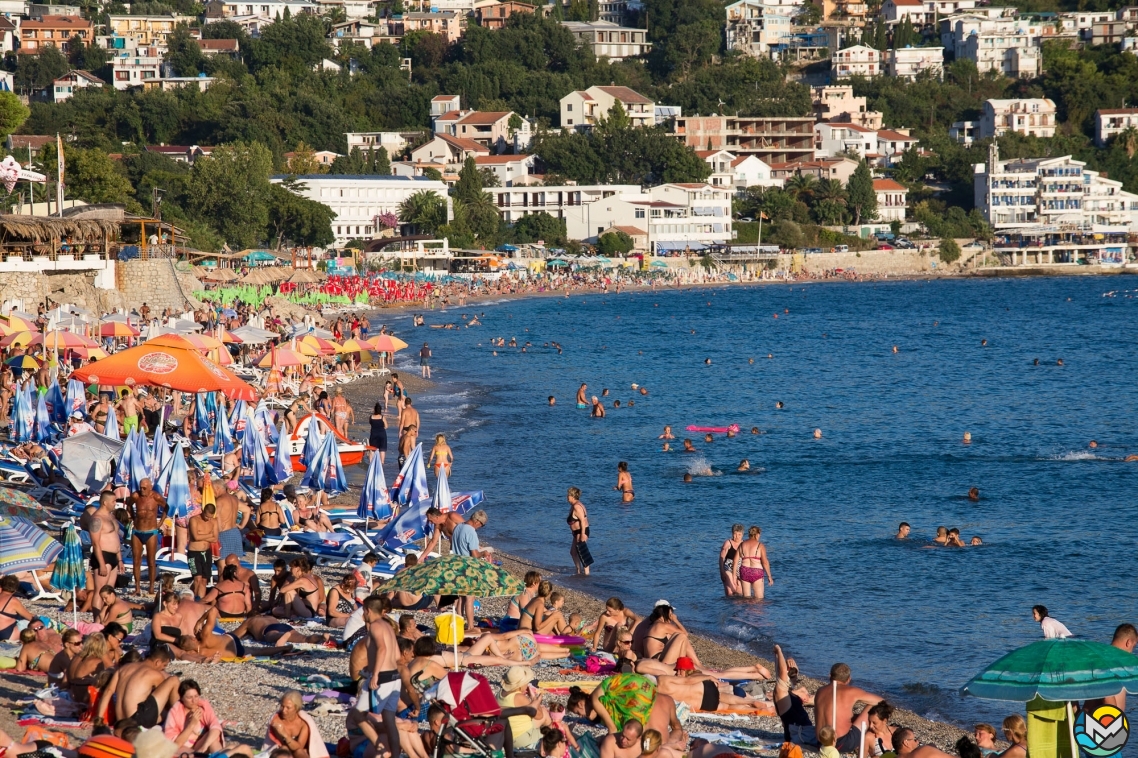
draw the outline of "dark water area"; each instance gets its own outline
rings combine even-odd
[[[1122,277],[797,284],[546,298],[472,305],[427,314],[428,325],[482,313],[482,327],[455,330],[413,329],[407,316],[390,321],[412,345],[396,370],[418,372],[417,349],[427,340],[434,351],[437,388],[415,400],[423,415],[425,449],[436,431],[446,432],[456,453],[452,489],[485,489],[490,517],[483,541],[571,575],[565,488],[580,486],[592,523],[593,576],[561,579],[596,596],[618,595],[640,613],[662,597],[672,602],[685,624],[763,653],[779,642],[809,675],[824,676],[834,661],[850,663],[856,681],[926,715],[965,724],[981,719],[995,723],[1019,706],[959,696],[958,688],[1001,654],[1042,637],[1030,606],[1043,603],[1078,636],[1108,641],[1116,624],[1136,620],[1135,558],[1138,464],[1122,460],[1138,450],[1134,419],[1138,397],[1138,357],[1133,345],[1138,303]],[[724,598],[716,558],[733,522],[761,526],[775,581],[763,602]],[[595,394],[608,387],[607,418],[596,421],[573,405],[581,381]],[[937,526],[984,539],[982,547],[926,549]],[[618,461],[628,461],[638,497],[626,505],[613,490]],[[695,441],[698,453],[660,452],[663,425]],[[740,436],[707,444],[686,425],[742,426]],[[914,527],[907,542],[892,538],[903,519]],[[490,338],[517,338],[518,348],[492,348]],[[752,473],[734,472],[742,458],[751,460]],[[978,503],[965,496],[971,486],[981,490]]]

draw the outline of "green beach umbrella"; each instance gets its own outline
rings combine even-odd
[[[394,578],[383,586],[386,593],[401,591],[425,595],[455,595],[467,597],[494,597],[520,594],[524,589],[523,583],[502,569],[485,560],[465,556],[447,555],[424,562],[396,574]]]
[[[1101,698],[1117,694],[1124,689],[1132,694],[1138,694],[1138,661],[1133,654],[1100,642],[1067,638],[1038,641],[1009,653],[987,667],[968,682],[962,690],[966,694],[987,699],[1028,702],[1037,697],[1053,702],[1076,701]]]

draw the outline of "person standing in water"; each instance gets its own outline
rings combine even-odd
[[[764,595],[764,578],[773,586],[773,578],[771,574],[765,545],[761,543],[761,529],[757,526],[752,526],[749,531],[747,540],[742,543],[739,549],[740,557],[738,575],[741,584],[744,597],[750,598],[763,599]]]
[[[580,409],[584,409],[589,407],[589,403],[586,395],[587,385],[586,383],[582,383],[579,388],[576,398],[577,408]]]
[[[578,487],[569,487],[567,491],[567,500],[572,507],[566,520],[571,530],[573,541],[570,552],[577,574],[590,575],[589,567],[583,559],[581,547],[585,546],[590,535],[590,527],[586,508],[580,500],[581,492]]]
[[[437,477],[440,470],[444,470],[448,478],[451,474],[451,469],[453,461],[453,451],[447,443],[445,435],[441,433],[435,434],[435,444],[431,452],[429,464],[433,466]]]
[[[617,483],[614,489],[622,493],[622,502],[626,503],[631,502],[635,498],[631,476],[628,470],[628,464],[624,461],[618,462],[618,476]]]
[[[605,410],[603,405],[596,396],[593,396],[592,401],[592,407],[591,416],[595,418],[605,418]]]
[[[740,588],[736,576],[735,563],[738,559],[739,549],[743,541],[744,528],[742,524],[734,524],[732,528],[731,537],[723,542],[719,556],[720,574],[724,586],[725,596],[730,597],[741,594]]]

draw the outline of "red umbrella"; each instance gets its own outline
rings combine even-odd
[[[232,372],[201,356],[200,351],[180,335],[166,334],[135,347],[120,352],[74,371],[71,376],[82,383],[121,386],[148,385],[195,393],[199,392],[220,391],[231,398],[252,401],[258,397],[254,388],[235,376]]]

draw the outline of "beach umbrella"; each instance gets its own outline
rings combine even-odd
[[[91,431],[68,437],[62,441],[61,466],[64,474],[78,492],[86,491],[93,493],[101,491],[110,479],[109,462],[116,459],[124,445],[119,440]]]
[[[104,435],[113,439],[118,440],[121,438],[116,411],[113,405],[109,405],[107,416],[104,426]]]
[[[384,545],[393,549],[401,548],[426,536],[430,525],[426,518],[426,513],[432,502],[428,499],[413,502],[408,506],[400,510],[397,514],[379,533],[376,542]]]
[[[26,370],[36,370],[40,368],[40,363],[34,358],[29,355],[23,354],[9,358],[4,362],[9,366]]]
[[[270,350],[257,364],[258,367],[264,368],[277,367],[279,368],[293,366],[307,365],[311,362],[311,358],[295,350],[288,348],[278,348],[273,346]]]
[[[390,497],[387,488],[379,453],[373,450],[363,488],[361,490],[357,516],[365,518],[365,532],[371,519],[380,520],[390,518],[393,514]]]
[[[188,477],[188,471],[184,453],[184,443],[177,443],[172,453],[169,473],[166,477],[167,483],[166,497],[170,514],[177,518],[184,518],[188,515],[190,495]]]
[[[29,519],[8,516],[0,519],[0,576],[45,569],[57,559],[63,547]]]
[[[133,429],[128,437],[127,444],[134,446],[130,458],[130,466],[129,479],[132,492],[140,489],[142,480],[151,477],[152,473],[153,459],[144,433],[138,429]]]
[[[31,398],[27,387],[21,389],[17,389],[14,395],[15,401],[14,415],[15,429],[15,438],[17,442],[25,442],[30,440],[33,432],[34,414]]]
[[[69,410],[64,398],[63,393],[57,380],[53,379],[48,388],[45,400],[50,417],[53,422],[64,424],[68,422],[69,414]]]
[[[114,480],[116,486],[130,486],[131,466],[131,458],[133,457],[135,449],[130,435],[129,434],[119,454],[116,463],[116,468]]]
[[[43,505],[23,491],[0,485],[0,517],[9,516],[27,519],[33,521],[45,519],[50,515]]]
[[[219,408],[215,418],[214,441],[212,450],[214,454],[224,454],[234,451],[236,448],[229,426],[227,415]]]
[[[60,350],[73,349],[81,347],[93,347],[97,346],[95,342],[74,332],[62,330],[45,332],[41,339],[42,343],[46,349],[55,350]]]
[[[307,346],[317,351],[318,354],[325,355],[332,355],[343,351],[340,345],[330,340],[315,336],[314,334],[308,334],[297,341],[298,346]]]
[[[444,467],[438,468],[438,475],[435,494],[433,500],[433,507],[445,513],[453,510],[453,499],[449,485],[448,478]]]
[[[323,437],[318,428],[320,422],[314,414],[309,417],[307,426],[304,446],[301,455],[301,463],[306,469],[311,467],[312,462],[318,451],[322,442]]]
[[[73,597],[73,627],[77,627],[77,609],[80,604],[74,596],[76,590],[85,586],[86,574],[86,568],[83,561],[82,548],[77,526],[73,523],[68,523],[63,528],[62,550],[55,563],[51,578],[51,584],[55,589],[72,593]]]
[[[15,346],[29,346],[39,336],[37,332],[27,331],[16,331],[0,339],[0,347],[8,348]]]
[[[66,406],[69,416],[71,412],[80,411],[86,418],[86,396],[83,385],[79,382],[73,379],[69,379],[67,384],[66,395]]]
[[[209,400],[213,397],[212,393],[201,393],[196,396],[195,405],[195,411],[194,428],[196,433],[203,433],[208,431],[211,425],[210,420]]]
[[[127,323],[114,321],[104,321],[99,328],[99,336],[106,338],[129,338],[138,337],[140,334],[139,330]]]
[[[7,318],[7,326],[14,331],[22,331],[35,332],[39,331],[33,317],[29,318],[22,317],[11,313]]]
[[[37,442],[43,442],[49,440],[53,432],[51,419],[47,407],[45,396],[37,393],[34,422],[33,435]]]
[[[151,473],[157,489],[157,480],[170,457],[169,446],[161,424],[159,428],[155,431],[154,436],[151,459]]]
[[[503,569],[485,560],[466,556],[446,555],[423,562],[399,572],[383,586],[385,592],[405,592],[428,595],[457,595],[467,597],[495,597],[516,595],[525,590],[522,582]]]
[[[348,484],[339,453],[337,439],[334,434],[329,433],[324,436],[314,467],[315,473],[308,486],[335,495],[348,491]]]
[[[258,488],[270,487],[281,482],[269,457],[264,437],[253,430],[249,430],[245,436],[246,441],[252,440],[252,460],[251,465],[253,472],[253,485]]]
[[[103,349],[99,347],[81,347],[73,349],[73,352],[83,358],[95,360],[95,361],[102,360],[109,357],[109,354]]]
[[[346,353],[358,353],[370,351],[374,349],[373,345],[369,342],[352,338],[341,343],[342,350]]]
[[[367,340],[373,347],[378,352],[393,353],[408,346],[406,343],[391,335],[381,334]]]
[[[204,478],[201,491],[201,504],[203,507],[208,504],[212,504],[216,506],[216,498],[212,482],[212,478],[207,472]]]
[[[273,468],[279,482],[286,482],[293,474],[292,464],[285,424],[282,420],[277,445],[274,457],[274,463]]]
[[[407,458],[403,466],[397,475],[391,487],[391,500],[401,506],[405,506],[417,502],[431,499],[423,457],[422,448],[422,443],[418,443]]]
[[[254,433],[245,433],[241,439],[241,451],[240,462],[242,467],[253,467],[255,458],[254,441],[259,436]],[[247,418],[246,428],[249,429],[249,423],[251,423],[251,418]]]
[[[273,420],[273,414],[267,406],[262,403],[258,405],[254,414],[254,427],[256,432],[264,436],[266,444],[275,444],[279,441],[280,436]]]

